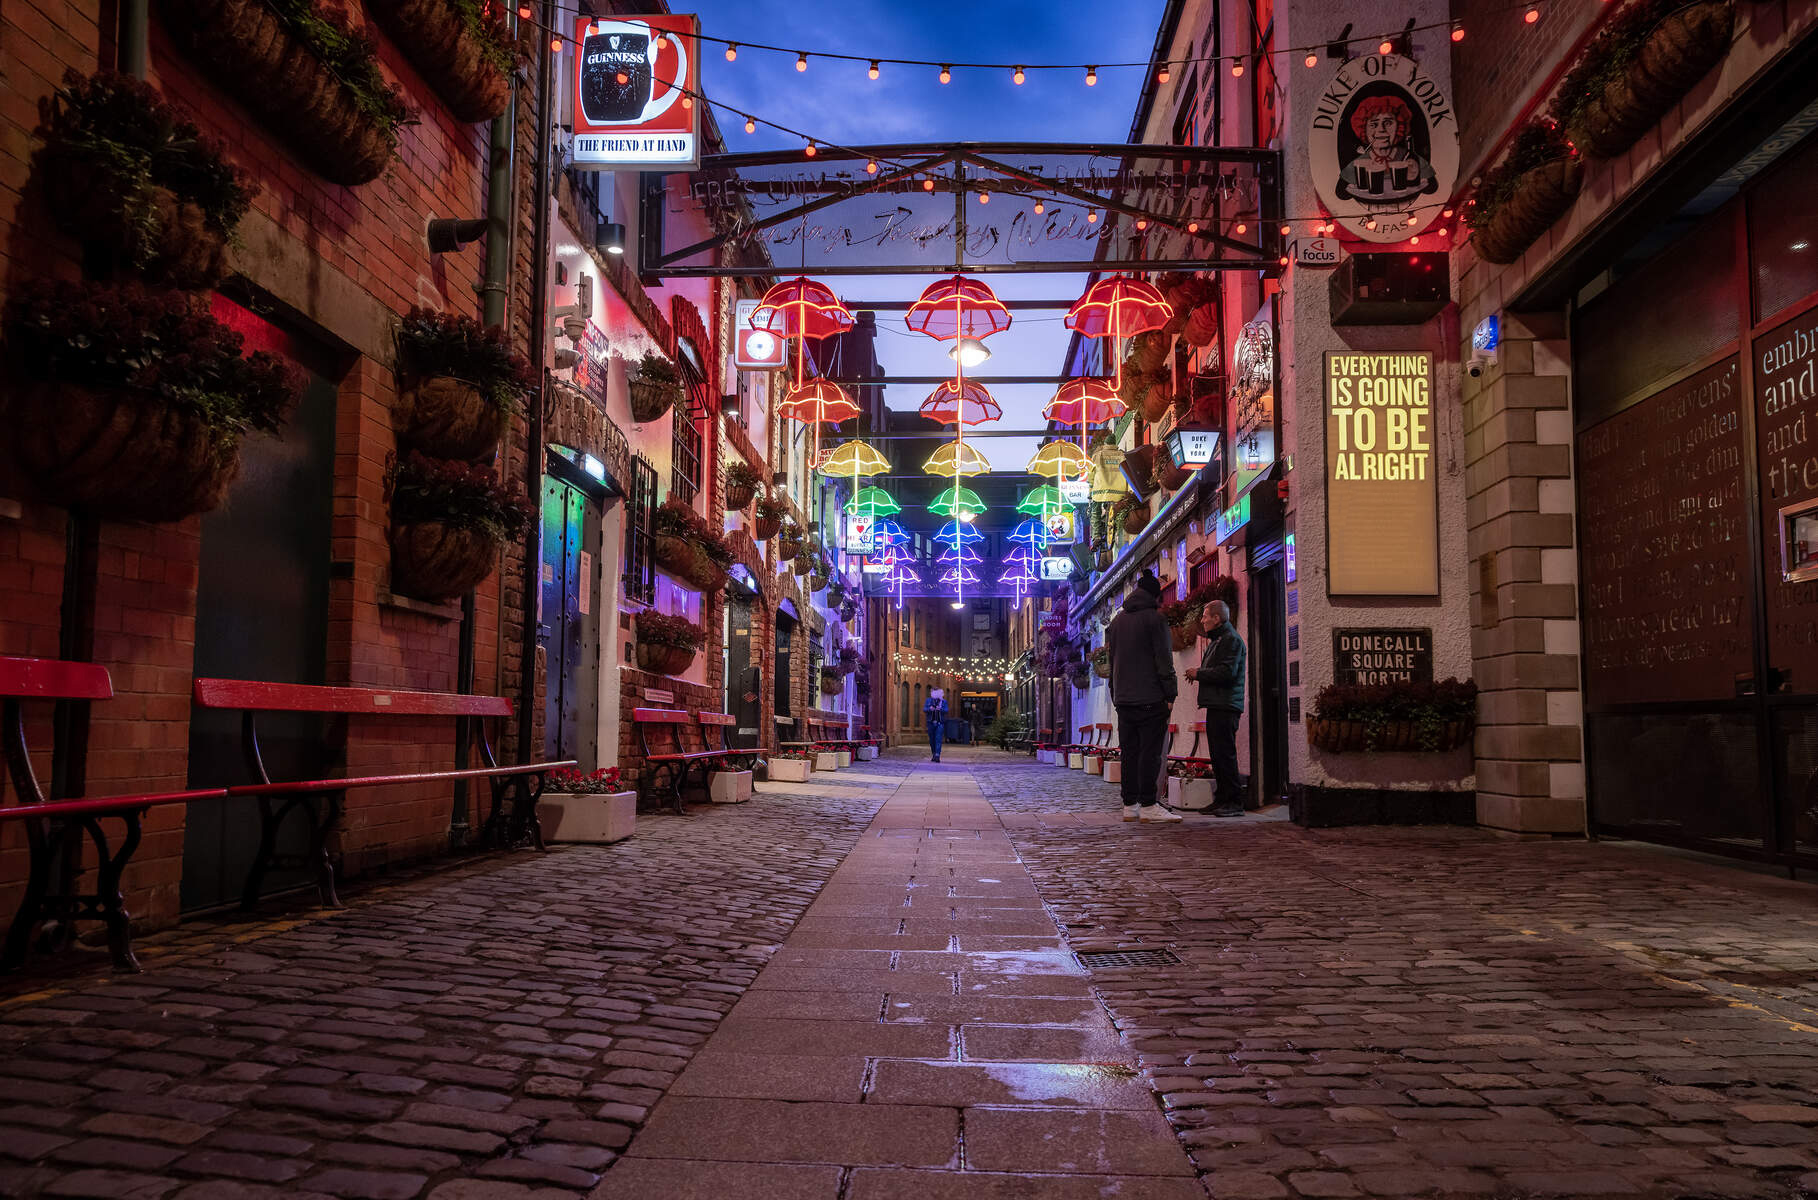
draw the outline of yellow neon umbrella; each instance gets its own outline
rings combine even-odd
[[[951,478],[989,473],[993,468],[987,459],[971,445],[955,441],[943,444],[924,464],[922,469],[927,474]]]
[[[1078,478],[1084,476],[1089,466],[1089,461],[1084,451],[1075,443],[1068,441],[1056,441],[1044,444],[1026,465],[1030,473],[1050,478]]]
[[[820,465],[820,470],[826,475],[856,477],[888,473],[891,464],[884,456],[864,442],[855,440],[844,443],[831,453]]]

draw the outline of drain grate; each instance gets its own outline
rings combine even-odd
[[[1178,965],[1181,961],[1173,952],[1163,949],[1149,950],[1105,952],[1086,952],[1076,954],[1076,958],[1089,971],[1128,967],[1144,967]]]

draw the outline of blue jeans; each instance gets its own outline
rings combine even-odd
[[[929,722],[926,727],[931,749],[932,759],[937,762],[940,757],[944,732],[944,722]]]

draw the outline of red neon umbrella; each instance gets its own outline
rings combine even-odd
[[[1098,280],[1074,304],[1065,318],[1065,327],[1091,338],[1108,337],[1127,339],[1144,332],[1163,328],[1172,317],[1172,310],[1155,287],[1135,277],[1118,275]]]
[[[816,379],[792,388],[777,407],[780,416],[817,425],[821,422],[837,423],[860,416],[861,409],[840,387],[823,380]]]
[[[1002,409],[984,386],[973,380],[942,380],[919,407],[920,414],[945,424],[959,424],[976,425],[1001,418]]]
[[[825,285],[804,276],[773,285],[765,294],[750,320],[751,328],[765,330],[780,337],[819,340],[851,329],[855,323],[854,315]]]
[[[908,311],[905,322],[908,328],[939,340],[962,338],[983,339],[1010,327],[1012,318],[1007,308],[995,295],[991,288],[981,280],[959,274],[930,284]]]
[[[1062,384],[1042,413],[1045,419],[1062,423],[1083,425],[1105,423],[1122,415],[1128,408],[1117,393],[1115,380],[1093,377],[1073,378]]]

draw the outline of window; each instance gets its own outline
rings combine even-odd
[[[687,395],[687,408],[674,414],[673,431],[671,494],[691,506],[700,490],[702,475],[702,435],[698,421],[699,415],[708,411],[708,384],[698,350],[688,338],[678,340],[677,366]]]
[[[911,717],[909,687],[908,683],[901,683],[900,690],[901,725],[906,728],[912,725]]]
[[[624,557],[624,584],[628,598],[648,603],[654,600],[654,568],[651,556],[653,515],[657,505],[657,477],[655,468],[644,456],[638,455],[632,460],[629,497],[626,512],[626,545]]]

